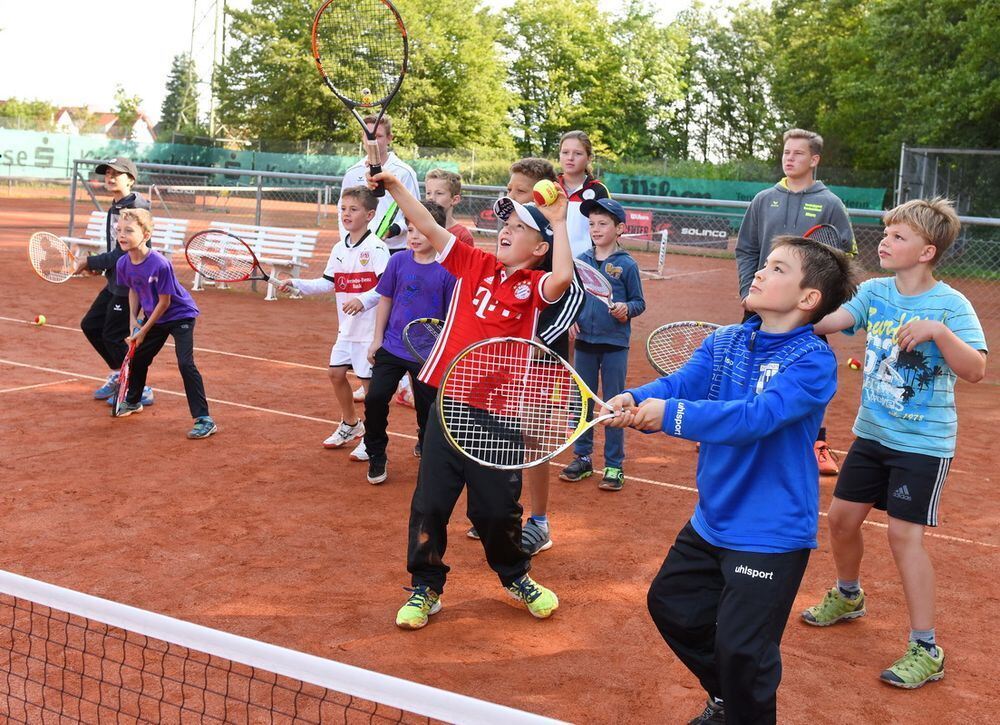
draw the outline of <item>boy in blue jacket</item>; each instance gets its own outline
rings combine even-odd
[[[588,218],[592,247],[579,255],[579,259],[598,270],[612,284],[612,308],[589,294],[577,325],[574,366],[590,388],[597,391],[600,377],[602,396],[608,398],[620,394],[625,388],[631,327],[630,320],[644,312],[645,306],[638,264],[619,244],[619,239],[625,231],[626,213],[620,203],[609,198],[582,201],[580,211]],[[605,432],[603,477],[599,489],[618,492],[623,488],[624,430],[609,427]],[[559,473],[563,480],[578,481],[592,474],[593,429],[590,429],[574,443],[574,460]]]
[[[756,272],[746,300],[756,315],[741,325],[725,326],[711,335],[679,372],[614,397],[607,405],[625,412],[607,422],[701,442],[697,471],[698,501],[693,516],[679,534],[648,591],[648,609],[663,638],[708,693],[708,706],[690,723],[776,723],[776,691],[781,678],[780,639],[816,537],[818,514],[818,468],[812,447],[827,404],[836,391],[836,360],[828,345],[816,336],[811,325],[852,297],[855,287],[846,255],[800,236],[776,238],[763,268]]]

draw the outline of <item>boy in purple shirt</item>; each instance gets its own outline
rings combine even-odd
[[[402,340],[402,329],[412,320],[425,317],[441,319],[445,317],[456,279],[436,261],[436,252],[427,238],[411,224],[407,228],[407,251],[392,256],[375,290],[379,295],[374,336],[369,351],[369,359],[373,364],[372,375],[365,401],[365,428],[364,443],[369,456],[368,482],[374,484],[384,483],[388,476],[386,470],[387,423],[389,404],[400,380],[409,372],[413,381],[414,400],[418,424],[418,446],[422,445],[425,425],[435,392],[431,387],[416,380],[424,361],[415,359]],[[435,202],[422,202],[440,226],[444,226],[445,210]]]
[[[178,282],[169,261],[146,244],[152,234],[153,222],[151,214],[142,208],[122,211],[118,232],[118,246],[126,254],[118,260],[116,270],[118,282],[128,288],[130,327],[135,331],[125,341],[135,341],[136,346],[125,404],[118,416],[126,416],[143,410],[140,398],[149,366],[170,335],[174,338],[175,349],[190,411],[196,422],[187,436],[192,439],[206,438],[219,430],[210,416],[202,378],[194,362],[193,329],[199,310],[188,292]],[[147,317],[141,327],[138,322],[140,306]]]

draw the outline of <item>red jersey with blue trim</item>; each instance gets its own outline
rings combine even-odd
[[[439,263],[457,278],[442,332],[417,378],[437,388],[445,372],[458,353],[473,343],[493,337],[509,336],[530,339],[534,337],[540,311],[550,303],[542,295],[541,286],[548,273],[537,269],[520,269],[507,276],[504,266],[494,255],[478,248],[459,243],[453,236],[438,257]]]

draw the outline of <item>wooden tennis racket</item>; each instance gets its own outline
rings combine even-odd
[[[698,349],[708,336],[721,327],[713,323],[694,321],[682,321],[663,325],[652,332],[647,339],[646,346],[647,359],[653,368],[662,375],[670,375],[677,371],[687,363],[693,353]]]
[[[71,251],[69,246],[57,236],[48,232],[36,232],[30,237],[28,245],[28,256],[33,269],[43,280],[53,283],[64,283],[74,275],[78,261]]]
[[[592,295],[611,308],[614,304],[612,299],[613,291],[612,286],[605,276],[596,269],[582,260],[576,259],[574,262],[577,276],[586,292]]]
[[[408,64],[408,38],[401,16],[389,0],[326,0],[316,12],[312,26],[312,51],[317,68],[324,82],[356,119],[364,131],[371,176],[381,173],[381,161],[376,140],[376,130],[389,105],[401,86]],[[378,109],[376,122],[370,129],[357,109]],[[374,193],[378,197],[384,196],[384,186],[380,183]]]
[[[521,469],[539,465],[551,459],[567,448],[586,431],[603,420],[614,417],[615,413],[605,413],[594,417],[592,411],[605,406],[567,362],[543,345],[527,339],[504,337],[478,342],[463,350],[452,363],[442,379],[437,399],[437,410],[446,436],[456,450],[479,464],[496,469]]]
[[[443,329],[444,321],[434,318],[417,318],[408,323],[404,328],[401,335],[404,344],[412,355],[420,362],[425,362],[433,347],[436,343]]]
[[[219,282],[232,282],[260,280],[279,286],[283,283],[275,277],[265,273],[253,249],[240,238],[226,231],[215,229],[207,229],[193,235],[185,245],[185,257],[189,265],[204,278]]]

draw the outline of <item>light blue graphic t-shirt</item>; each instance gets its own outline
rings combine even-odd
[[[922,343],[909,352],[900,350],[895,336],[902,325],[914,320],[935,320],[943,322],[955,335],[975,349],[985,351],[987,347],[982,327],[972,306],[965,296],[940,280],[927,292],[912,297],[900,294],[892,277],[871,279],[861,285],[856,296],[845,305],[854,317],[854,328],[843,331],[848,334],[865,329],[867,336],[861,405],[852,431],[860,437],[877,441],[892,449],[946,458],[954,457],[957,432],[957,415],[954,396],[956,376],[933,341]]]

